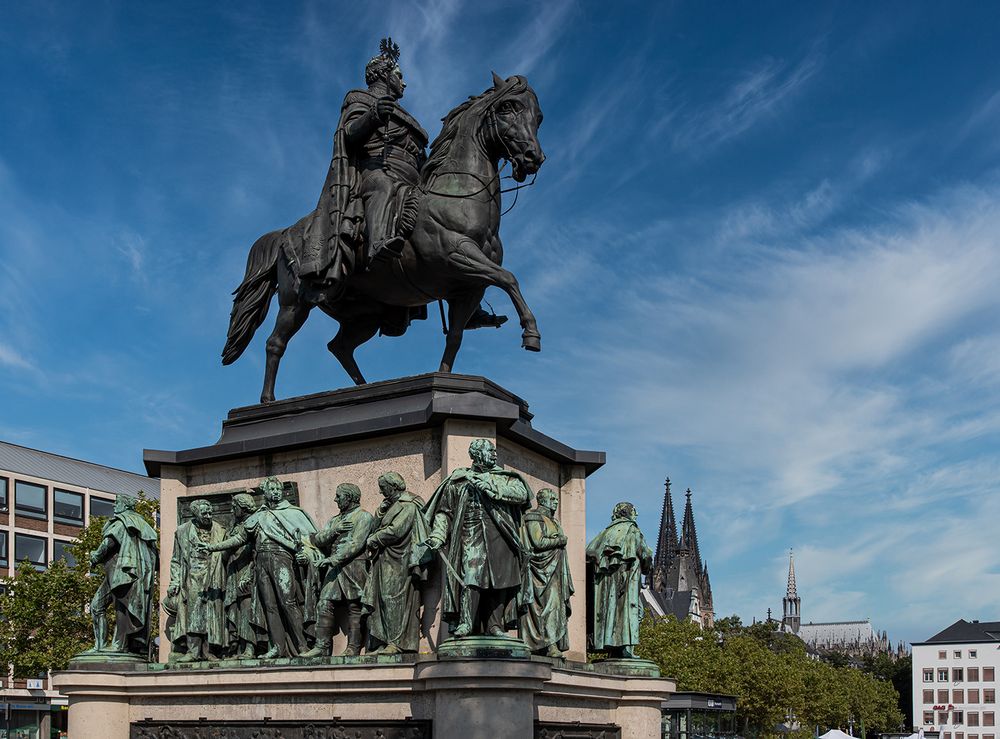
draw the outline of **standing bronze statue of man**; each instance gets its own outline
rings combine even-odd
[[[169,634],[173,650],[183,654],[177,661],[188,662],[204,659],[215,660],[227,655],[228,639],[224,614],[224,600],[226,589],[226,571],[222,553],[206,551],[200,544],[217,544],[226,538],[226,529],[212,518],[212,505],[207,500],[197,499],[190,503],[191,520],[181,524],[175,533],[167,593],[168,599],[173,599],[176,612]]]
[[[368,538],[367,545],[371,567],[361,603],[368,615],[367,622],[370,637],[379,653],[388,655],[418,651],[420,636],[420,584],[425,576],[426,569],[421,562],[412,562],[413,544],[425,541],[429,533],[423,516],[424,504],[420,497],[407,491],[403,477],[394,471],[379,476],[378,485],[384,500],[376,513],[374,530]]]
[[[253,542],[254,564],[258,593],[266,620],[270,644],[270,648],[262,657],[266,659],[285,656],[296,656],[307,650],[306,626],[315,623],[315,583],[310,580],[309,573],[298,565],[295,556],[303,546],[303,539],[316,531],[315,525],[306,512],[284,499],[282,481],[272,476],[264,480],[260,486],[264,494],[264,506],[248,517],[242,527],[237,527],[233,535],[219,543],[198,545],[208,551],[226,551],[241,548],[249,542]]]
[[[155,574],[158,568],[158,534],[136,510],[137,498],[120,494],[115,501],[114,514],[103,526],[101,543],[90,556],[91,567],[103,566],[105,576],[91,602],[91,611],[95,641],[92,653],[114,653],[148,657],[152,594]],[[115,633],[108,645],[107,608],[112,605],[115,612]]]
[[[569,648],[568,637],[568,621],[570,613],[570,600],[574,590],[566,551],[567,539],[562,527],[555,517],[559,502],[558,494],[550,488],[543,488],[537,492],[537,508],[524,514],[522,522],[521,536],[526,555],[524,576],[519,597],[521,637],[534,653],[556,658]]]
[[[309,537],[315,549],[299,553],[299,561],[322,572],[323,576],[317,611],[316,641],[314,647],[300,656],[306,657],[329,656],[335,624],[336,610],[341,607],[346,610],[348,643],[342,656],[358,656],[363,646],[363,611],[361,601],[368,574],[368,562],[366,554],[366,543],[375,526],[373,516],[360,507],[361,490],[351,482],[337,485],[335,496],[339,511],[323,529]],[[310,560],[310,553],[329,552],[325,559]]]
[[[642,615],[640,596],[643,575],[651,571],[653,554],[636,522],[637,513],[634,505],[628,502],[619,502],[613,510],[611,523],[588,544],[586,556],[592,571],[592,604],[594,619],[591,647],[596,651],[607,652],[611,657],[634,658],[633,648],[639,641],[639,626]]]
[[[476,439],[469,447],[473,467],[455,470],[437,489],[427,504],[427,515],[431,524],[431,532],[425,544],[432,550],[439,550],[447,543],[445,588],[442,613],[454,637],[484,634],[502,636],[516,625],[517,617],[514,600],[521,583],[521,557],[520,530],[522,514],[530,505],[531,493],[524,479],[516,472],[504,470],[497,465],[497,449],[488,439]]]

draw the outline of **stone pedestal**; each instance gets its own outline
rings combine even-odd
[[[523,475],[533,491],[550,487],[560,495],[559,517],[569,541],[567,552],[574,584],[567,661],[530,656],[520,639],[492,637],[448,641],[439,613],[440,581],[424,590],[424,624],[420,654],[167,664],[171,644],[161,630],[159,664],[107,664],[80,662],[53,677],[55,686],[69,698],[73,739],[141,739],[157,737],[226,737],[230,739],[324,739],[347,736],[357,739],[521,739],[565,736],[599,739],[655,739],[660,737],[661,705],[675,688],[672,682],[645,673],[615,674],[613,668],[586,664],[585,586],[586,478],[604,463],[604,452],[578,451],[535,430],[526,402],[482,377],[431,374],[231,410],[217,444],[180,451],[145,451],[146,470],[161,479],[161,601],[165,594],[178,515],[193,498],[217,496],[224,500],[274,474],[293,486],[298,504],[322,527],[337,511],[333,493],[341,481],[360,485],[363,508],[373,512],[382,501],[376,482],[381,474],[394,469],[425,501],[452,469],[469,466],[468,446],[475,438],[491,438],[498,447],[500,464]],[[347,641],[342,633],[335,638],[334,653],[339,653]]]
[[[253,668],[195,668],[170,665],[151,665],[126,671],[70,670],[55,674],[54,685],[70,699],[71,730],[74,739],[129,739],[164,737],[249,739],[254,736],[293,739],[345,736],[366,739],[404,737],[413,739],[524,739],[559,736],[559,730],[574,738],[658,739],[660,735],[661,705],[674,690],[673,681],[606,674],[585,663],[560,663],[542,658],[518,659],[442,659],[426,656],[389,662],[322,665],[283,665]],[[260,733],[269,727],[278,734]]]
[[[426,499],[454,468],[469,466],[468,446],[475,438],[487,438],[497,443],[500,465],[523,474],[533,493],[544,486],[554,489],[561,499],[558,514],[569,541],[567,550],[575,589],[570,626],[568,659],[586,660],[585,560],[586,530],[585,480],[606,461],[603,452],[576,450],[534,429],[528,403],[483,377],[433,373],[236,409],[224,420],[221,439],[209,446],[179,451],[145,450],[144,459],[149,475],[161,478],[161,603],[166,594],[174,535],[178,522],[178,503],[223,492],[239,492],[272,474],[296,485],[299,504],[320,527],[338,512],[333,496],[338,483],[353,482],[362,489],[362,508],[375,512],[382,499],[377,487],[378,476],[393,469],[403,476],[409,490]],[[435,651],[447,633],[438,616],[439,586],[435,583],[425,591],[423,652]],[[161,628],[160,660],[167,661],[170,645]],[[346,646],[346,636],[341,632],[334,638],[334,654]]]

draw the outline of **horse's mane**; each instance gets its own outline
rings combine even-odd
[[[421,171],[422,178],[430,177],[448,159],[451,146],[468,120],[474,118],[494,100],[506,94],[518,86],[527,84],[522,76],[514,76],[499,88],[491,87],[479,95],[470,97],[451,111],[443,118],[441,131],[431,144],[428,158]]]

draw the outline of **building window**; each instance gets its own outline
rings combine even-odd
[[[939,650],[938,653],[938,660],[942,660],[946,659],[946,654],[947,654],[946,650]]]
[[[938,712],[938,723],[943,725],[948,723],[948,712]]]
[[[948,676],[949,674],[947,668],[938,668],[938,682],[948,682],[949,678]]]
[[[952,675],[953,681],[958,682],[963,682],[963,668],[953,668]]]
[[[985,682],[993,682],[995,679],[995,667],[982,667],[982,680]]]
[[[934,711],[923,711],[923,723],[926,725],[932,725],[934,722]]]
[[[955,689],[953,692],[953,703],[965,703],[964,696],[964,689]]]
[[[951,733],[949,732],[945,732],[941,735],[942,737],[942,739],[951,739]]]
[[[969,659],[973,659],[977,658],[977,650],[973,649],[970,649],[968,653]]]
[[[63,523],[83,525],[83,494],[56,488],[54,491],[54,520]]]
[[[933,682],[934,678],[934,674],[933,669],[923,669],[923,682]]]
[[[8,479],[0,477],[0,510],[6,510],[8,507]]]
[[[982,715],[982,726],[994,726],[995,716],[994,712],[984,712]]]
[[[67,546],[73,543],[71,541],[53,540],[53,549],[52,560],[53,562],[59,559],[64,559],[69,567],[74,567],[76,565],[76,561]]]
[[[47,487],[17,480],[15,480],[15,514],[34,518],[47,519]]]
[[[934,689],[923,689],[923,703],[934,703]]]
[[[114,501],[108,499],[96,497],[91,494],[90,501],[90,517],[99,516],[109,518],[114,515]]]
[[[979,727],[979,712],[968,712],[967,717],[967,725],[970,727]]]
[[[17,533],[15,533],[15,559],[18,563],[27,558],[38,569],[45,569],[47,562],[46,550],[47,541],[43,538]]]
[[[987,689],[983,689],[983,704],[995,704],[995,689],[985,688]]]
[[[967,739],[979,739],[979,735],[977,734],[968,734]]]
[[[0,531],[0,567],[8,568],[8,536],[6,531]]]
[[[967,676],[969,682],[979,682],[979,667],[969,667]]]
[[[980,696],[978,687],[976,689],[970,688],[968,691],[968,702],[978,704],[980,701]]]
[[[948,689],[938,689],[937,693],[938,697],[937,700],[938,703],[947,704],[949,701],[949,693]]]

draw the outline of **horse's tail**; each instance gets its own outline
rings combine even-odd
[[[250,342],[256,330],[263,322],[268,312],[271,300],[277,288],[277,264],[283,235],[283,231],[273,231],[262,236],[254,243],[249,252],[244,280],[234,292],[233,306],[226,343],[222,353],[222,365],[229,365],[239,358]]]

